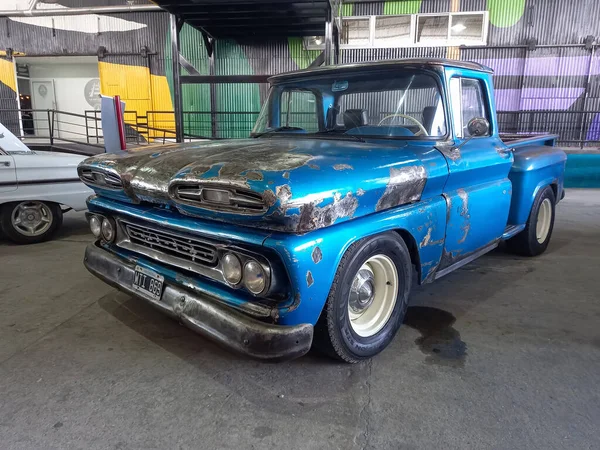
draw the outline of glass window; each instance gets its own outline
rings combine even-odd
[[[280,116],[280,126],[285,127],[295,127],[300,128],[308,132],[314,132],[319,129],[316,98],[314,93],[309,91],[295,90],[287,90],[282,93],[281,99]]]
[[[341,44],[351,46],[370,46],[370,18],[347,19],[343,19],[343,22],[341,38]]]
[[[280,133],[290,136],[303,137],[313,133],[332,139],[348,139],[348,135],[393,138],[421,138],[445,136],[447,130],[442,99],[436,80],[432,75],[418,71],[403,70],[402,74],[390,71],[377,77],[366,74],[348,74],[307,79],[301,77],[273,87],[253,131],[254,135],[271,135]]]
[[[485,118],[489,121],[490,119],[485,104],[485,99],[482,86],[480,80],[465,78],[452,78],[450,84],[450,91],[453,110],[453,119],[455,130],[457,137],[469,137],[468,126],[469,121],[475,118]]]
[[[423,15],[418,17],[416,42],[421,43],[426,43],[446,41],[448,37],[449,15],[430,16],[428,15]]]
[[[336,119],[336,127],[353,134],[396,136],[442,136],[446,134],[445,117],[441,98],[435,81],[427,76],[423,76],[415,86],[408,82],[406,86],[399,85],[395,90],[391,85],[389,90],[370,90],[346,94],[339,97],[337,108],[339,112]]]
[[[374,44],[377,46],[396,46],[405,45],[411,42],[411,32],[412,18],[408,15],[402,16],[377,16],[375,20]]]
[[[451,41],[459,41],[462,43],[476,43],[484,41],[484,15],[480,13],[478,14],[456,14],[451,16],[450,37]]]

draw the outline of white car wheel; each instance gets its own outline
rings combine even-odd
[[[49,230],[52,225],[54,219],[52,211],[46,204],[39,201],[29,201],[18,203],[14,208],[11,215],[11,224],[16,231],[24,236],[33,237],[42,235]]]
[[[538,213],[536,227],[536,236],[537,240],[540,244],[544,242],[547,238],[551,223],[553,213],[552,210],[552,205],[549,198],[545,198],[542,202],[539,208]]]
[[[355,275],[350,292],[348,303],[348,313],[352,328],[356,334],[362,337],[371,337],[380,331],[388,321],[394,309],[398,293],[398,274],[394,262],[387,256],[379,254],[369,258]]]

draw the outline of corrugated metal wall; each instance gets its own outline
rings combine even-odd
[[[454,57],[482,62],[495,69],[498,109],[506,111],[536,110],[567,111],[600,111],[600,50],[592,59],[591,50],[580,47],[526,49],[524,45],[533,38],[540,45],[566,45],[581,44],[587,35],[600,36],[600,0],[590,0],[389,0],[386,1],[350,3],[343,6],[344,15],[408,14],[459,11],[489,11],[490,22],[488,44],[485,48],[463,48],[450,51],[445,47],[342,50],[342,62],[354,62],[413,57]],[[27,55],[94,55],[100,46],[105,47],[108,53],[101,61],[106,63],[106,79],[116,80],[119,76],[115,71],[127,72],[127,68],[140,67],[147,69],[147,79],[132,86],[125,76],[110,92],[122,92],[129,96],[142,115],[149,110],[172,110],[171,56],[167,13],[138,13],[114,14],[100,18],[95,15],[56,20],[53,25],[48,18],[25,18],[19,21],[0,17],[0,49],[10,48]],[[184,110],[195,113],[187,116],[186,133],[206,135],[215,131],[220,136],[242,136],[249,130],[260,104],[265,99],[267,86],[255,84],[213,86],[215,110],[211,119],[211,89],[209,85],[187,85],[183,87]],[[300,38],[260,42],[240,41],[217,41],[215,56],[215,74],[274,74],[307,67],[321,52],[306,50]],[[209,74],[208,59],[200,33],[185,25],[180,36],[182,52],[201,74]],[[173,114],[150,113],[156,126],[173,129]],[[71,6],[87,4],[92,0],[65,0],[60,3]],[[10,89],[5,83],[0,86],[6,93],[2,95],[5,104],[11,96]],[[581,119],[580,124],[563,124],[563,130],[581,128]],[[123,4],[120,0],[99,1],[95,4]],[[147,59],[139,56],[145,46],[151,54]],[[582,119],[591,123],[595,120],[591,115]],[[149,98],[143,98],[142,92],[148,92]]]

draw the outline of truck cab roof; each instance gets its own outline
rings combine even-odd
[[[365,71],[376,71],[403,68],[420,69],[433,69],[443,67],[449,67],[465,69],[488,73],[493,73],[493,69],[479,63],[446,59],[420,58],[413,59],[391,60],[382,61],[323,66],[279,74],[269,78],[269,82],[273,84],[299,78],[324,75],[343,75]]]

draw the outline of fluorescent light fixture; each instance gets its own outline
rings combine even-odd
[[[451,27],[451,30],[457,33],[460,33],[466,30],[466,26],[461,23],[457,23]]]

